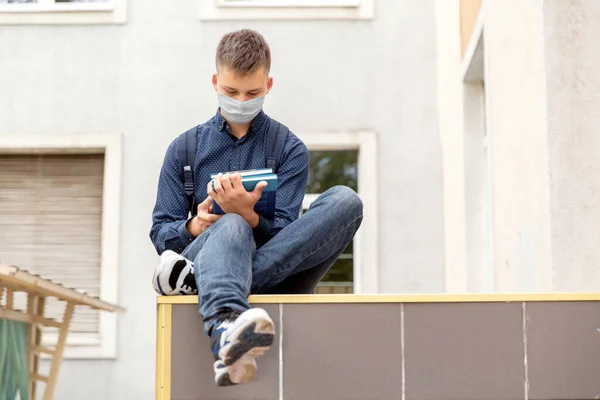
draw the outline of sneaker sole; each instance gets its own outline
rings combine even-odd
[[[250,382],[254,378],[257,369],[255,361],[247,356],[241,359],[234,365],[225,367],[226,371],[220,375],[219,374],[216,382],[218,386],[231,386]]]
[[[233,384],[240,383],[246,383],[252,380],[256,372],[256,365],[254,359],[261,357],[269,350],[274,341],[275,333],[275,328],[273,323],[265,312],[265,315],[260,315],[256,318],[247,321],[247,323],[238,328],[237,331],[228,338],[231,342],[229,345],[222,348],[220,356],[224,364],[228,369],[228,378]]]
[[[223,360],[226,366],[231,366],[240,360],[246,355],[255,358],[259,358],[268,350],[274,341],[274,328],[271,323],[272,330],[271,332],[260,330],[255,322],[249,323],[249,325],[242,329],[237,338],[231,338],[236,341],[224,349],[223,354]]]
[[[153,284],[153,287],[156,293],[160,295],[168,295],[162,290],[162,286],[160,284],[159,279],[160,275],[164,270],[164,266],[162,262],[155,268],[155,269],[152,280]]]

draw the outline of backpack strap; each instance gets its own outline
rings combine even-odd
[[[285,144],[290,130],[284,125],[272,119],[271,118],[267,132],[266,145],[266,167],[272,169],[273,173],[277,173],[281,160]]]
[[[197,145],[196,141],[197,135],[197,127],[191,129],[180,135],[178,139],[178,155],[179,167],[184,185],[184,191],[188,199],[188,208],[192,216],[196,215],[196,201],[194,193],[194,172],[193,170]]]

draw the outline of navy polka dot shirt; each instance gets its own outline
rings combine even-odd
[[[261,168],[266,168],[265,148],[267,129],[270,118],[262,111],[254,119],[246,135],[239,139],[232,135],[226,121],[217,109],[216,115],[206,122],[198,126],[196,155],[194,167],[194,185],[196,201],[201,202],[207,197],[206,188],[212,173]],[[153,222],[150,233],[151,241],[159,254],[168,249],[180,253],[195,238],[185,229],[188,219],[188,200],[184,191],[182,173],[179,169],[176,138],[168,147],[160,173],[156,201],[152,216]],[[275,221],[271,221],[261,216],[259,224],[253,231],[258,246],[262,245],[287,225],[298,218],[308,177],[309,152],[304,143],[290,131],[285,144],[278,171],[278,184],[276,199]]]

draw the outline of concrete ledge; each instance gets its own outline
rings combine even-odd
[[[213,382],[212,358],[208,339],[203,333],[195,296],[158,297],[157,399],[167,400],[250,399],[273,400],[392,400],[493,400],[594,399],[600,392],[600,381],[596,378],[600,365],[600,294],[509,294],[505,295],[388,295],[253,296],[251,305],[265,308],[276,323],[277,333],[276,345],[258,362],[259,370],[253,383],[220,389]]]

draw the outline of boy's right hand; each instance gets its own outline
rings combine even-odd
[[[198,205],[197,210],[197,215],[193,218],[188,221],[186,228],[190,234],[194,237],[198,236],[211,226],[214,222],[218,220],[223,215],[216,215],[211,213],[213,212],[212,199],[208,196],[203,202]]]

